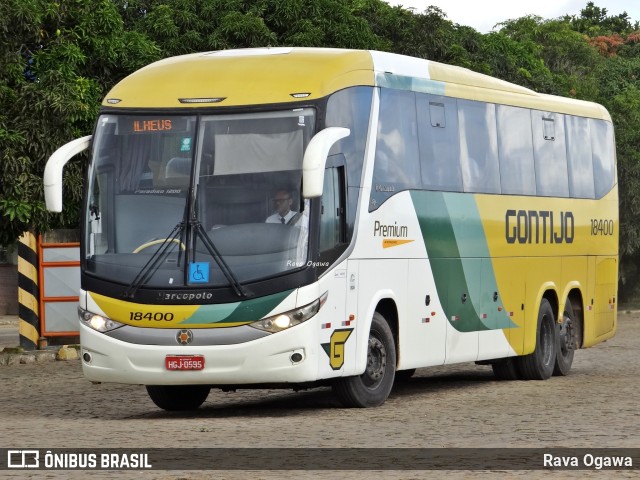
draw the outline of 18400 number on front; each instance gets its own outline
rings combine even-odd
[[[168,322],[174,320],[174,314],[170,312],[136,312],[130,311],[130,321],[143,321],[143,320],[160,322],[164,321]]]

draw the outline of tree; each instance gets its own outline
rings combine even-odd
[[[636,85],[629,85],[618,93],[609,101],[607,106],[615,122],[620,204],[620,252],[621,258],[620,281],[620,296],[625,300],[636,298],[640,295],[639,278],[640,280],[640,193],[640,137],[640,88]],[[640,61],[637,66],[640,67]]]
[[[570,22],[573,29],[590,37],[605,36],[613,34],[625,35],[633,32],[639,30],[639,25],[638,21],[633,22],[625,11],[620,14],[612,16],[607,16],[608,12],[606,8],[601,8],[595,5],[594,2],[588,2],[585,8],[581,10],[580,16],[565,16],[564,19]]]
[[[539,58],[552,75],[542,75],[537,85],[532,85],[536,90],[553,94],[588,99],[592,98],[596,95],[597,89],[593,75],[593,70],[600,60],[598,54],[588,42],[588,38],[573,29],[568,19],[558,20],[545,20],[536,16],[527,16],[501,23],[499,32],[504,34],[513,40],[523,44],[530,43],[539,50]]]
[[[43,231],[52,228],[78,226],[83,166],[82,160],[71,161],[65,172],[64,185],[67,206],[61,215],[51,215],[44,210],[42,176],[46,159],[55,149],[74,138],[91,133],[101,100],[107,88],[132,70],[158,58],[158,49],[145,37],[134,31],[124,31],[122,20],[111,0],[54,3],[48,0],[5,0],[0,6],[0,164],[0,245],[12,244],[25,230]]]
[[[235,48],[279,46],[302,46],[386,49],[391,45],[373,32],[364,13],[373,5],[382,10],[389,6],[378,0],[354,0],[350,1],[334,0],[179,0],[136,0],[132,2],[125,0],[118,0],[118,7],[126,24],[152,39],[162,49],[162,56],[170,56],[201,51]]]

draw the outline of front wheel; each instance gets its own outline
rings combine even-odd
[[[198,409],[206,399],[210,391],[210,387],[206,385],[173,385],[169,386],[157,385],[148,385],[146,388],[149,396],[154,403],[160,408],[169,411],[186,411]]]
[[[518,369],[523,380],[545,380],[552,376],[556,359],[557,345],[556,323],[552,307],[547,299],[543,298],[541,302],[538,317],[537,325],[535,350],[530,354],[522,357],[517,357],[518,363]]]
[[[369,335],[366,370],[362,375],[336,379],[333,385],[333,392],[343,405],[347,407],[372,407],[382,405],[390,394],[394,382],[396,362],[396,353],[394,340],[392,332],[385,318],[379,313],[375,311]]]

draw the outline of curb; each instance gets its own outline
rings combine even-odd
[[[27,351],[21,348],[5,348],[0,351],[0,366],[8,366],[26,364],[39,364],[57,361],[65,361],[78,360],[80,357],[79,353],[80,345],[66,345],[54,349],[50,349],[34,351]]]

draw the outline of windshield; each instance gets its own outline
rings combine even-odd
[[[300,198],[303,150],[313,134],[314,112],[311,108],[282,111],[227,115],[191,116],[170,115],[154,116],[106,115],[100,116],[94,137],[92,165],[90,169],[86,210],[84,255],[87,273],[121,283],[164,288],[187,285],[208,286],[225,286],[237,282],[244,283],[276,276],[305,265],[307,257],[309,210],[307,203]]]

